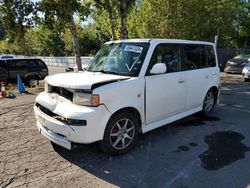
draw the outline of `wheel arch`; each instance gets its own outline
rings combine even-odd
[[[124,107],[118,110],[111,115],[110,119],[114,116],[119,113],[122,113],[124,111],[129,112],[135,115],[135,116],[138,120],[140,124],[139,127],[139,132],[142,132],[142,118],[140,113],[136,108],[132,107],[128,106],[130,107]]]
[[[25,75],[25,79],[28,79],[30,77],[34,77],[39,79],[40,81],[41,77],[38,73],[29,73]]]
[[[212,91],[215,95],[215,104],[217,104],[219,91],[219,88],[215,86],[212,86],[207,90],[206,95],[208,91]]]

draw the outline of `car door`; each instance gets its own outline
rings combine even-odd
[[[206,52],[206,50],[205,45],[195,44],[184,44],[182,47],[182,53],[183,57],[184,69],[186,73],[186,84],[187,88],[186,92],[186,105],[185,110],[189,110],[193,108],[197,107],[201,105],[204,99],[206,90],[207,90],[210,80],[210,72],[207,65]]]
[[[10,78],[12,79],[16,79],[17,75],[20,75],[20,77],[24,78],[27,73],[28,73],[27,66],[27,60],[23,59],[16,59],[14,60],[8,60],[9,72]]]
[[[185,72],[182,72],[180,50],[180,46],[175,44],[159,44],[155,49],[152,57],[145,77],[146,83],[146,105],[145,103],[146,111],[146,125],[166,118],[170,116],[178,113],[182,111],[185,106],[185,95],[186,91],[185,82]],[[163,74],[155,75],[150,74],[150,71],[154,64],[161,63],[166,64],[167,68],[167,72]]]
[[[5,60],[0,60],[0,81],[3,80],[7,80],[8,78],[8,71],[7,66]]]

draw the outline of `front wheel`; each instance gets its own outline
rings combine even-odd
[[[206,116],[207,115],[212,114],[210,113],[214,110],[215,102],[215,95],[213,91],[211,90],[209,90],[206,95],[204,100],[203,105],[202,114]]]
[[[138,134],[139,121],[138,120],[135,115],[127,111],[122,111],[112,117],[111,118],[108,123],[105,131],[103,140],[100,143],[102,150],[106,153],[110,155],[117,155],[125,153],[133,147],[137,138]]]
[[[250,80],[249,78],[244,78],[245,83],[246,82],[249,82]]]

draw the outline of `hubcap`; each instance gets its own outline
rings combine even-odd
[[[209,112],[213,109],[214,103],[214,97],[212,92],[208,92],[205,99],[204,103],[204,107],[205,111]]]
[[[119,150],[127,148],[130,145],[134,138],[135,134],[135,126],[133,122],[129,119],[125,118],[117,121],[113,126],[110,133],[110,142],[114,148]]]

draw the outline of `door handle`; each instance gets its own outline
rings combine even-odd
[[[208,79],[209,77],[209,75],[207,75],[206,74],[205,79]]]
[[[180,80],[179,81],[180,84],[186,82],[182,79]]]

